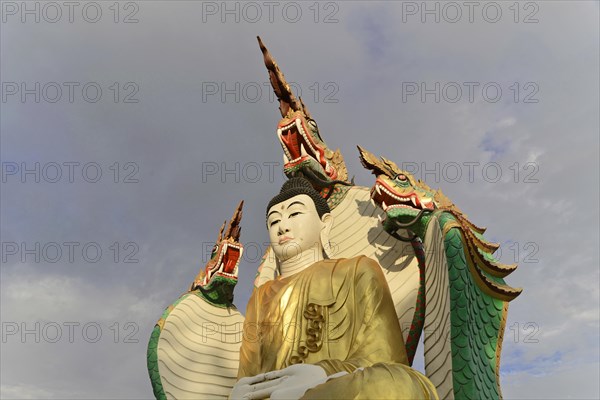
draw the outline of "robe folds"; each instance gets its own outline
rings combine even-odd
[[[330,380],[307,391],[303,398],[309,399],[326,398],[361,399],[438,399],[435,387],[425,376],[409,367],[402,335],[387,282],[378,263],[364,255],[349,259],[322,260],[294,275],[284,278],[279,277],[255,289],[249,301],[245,318],[238,379],[284,368],[297,363],[308,363],[322,367],[328,376],[344,370],[350,374]]]

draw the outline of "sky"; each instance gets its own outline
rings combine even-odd
[[[0,397],[8,399],[152,399],[145,354],[150,332],[163,310],[183,293],[206,262],[220,226],[242,198],[245,202],[241,241],[246,246],[234,301],[243,312],[251,292],[253,279],[268,238],[264,220],[265,206],[283,182],[282,152],[274,131],[280,118],[256,39],[260,35],[296,92],[302,96],[329,147],[340,149],[357,184],[370,187],[375,179],[360,165],[356,144],[392,160],[452,199],[477,224],[488,228],[485,238],[501,244],[500,261],[520,264],[506,282],[525,290],[509,307],[501,364],[502,391],[506,399],[599,398],[599,112],[599,7],[597,1],[469,2],[215,2],[171,1],[23,2],[1,1],[0,60],[1,261],[0,278],[1,322]],[[422,348],[414,365],[423,370]]]

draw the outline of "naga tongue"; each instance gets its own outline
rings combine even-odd
[[[294,132],[288,131],[282,135],[282,140],[285,144],[289,151],[293,159],[299,158],[301,155],[301,144],[298,139],[298,135]]]
[[[239,249],[229,246],[227,249],[227,256],[226,260],[224,264],[223,271],[227,273],[232,274],[233,273],[239,257]]]

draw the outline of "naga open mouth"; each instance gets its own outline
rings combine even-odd
[[[433,202],[429,199],[422,199],[414,192],[412,192],[402,195],[392,189],[384,180],[377,178],[374,186],[371,190],[371,197],[375,203],[381,206],[384,212],[387,212],[393,209],[399,209],[404,208],[417,211],[424,210],[434,210],[435,207]]]
[[[219,256],[215,263],[211,267],[207,268],[206,274],[202,286],[206,286],[215,277],[220,276],[237,282],[238,276],[238,267],[243,251],[243,246],[229,242],[224,242],[219,250]]]
[[[333,181],[337,178],[337,171],[330,165],[325,156],[325,149],[314,141],[309,133],[309,128],[306,126],[304,118],[298,116],[292,119],[285,118],[278,124],[277,134],[283,148],[284,154],[284,170],[292,170],[312,160],[321,167],[322,171],[318,171]]]

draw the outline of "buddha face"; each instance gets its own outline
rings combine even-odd
[[[278,260],[285,261],[308,251],[312,253],[321,255],[323,250],[323,242],[327,240],[327,234],[331,224],[331,214],[325,214],[320,218],[313,201],[307,194],[301,194],[273,206],[269,210],[267,217],[267,224],[271,245]]]

